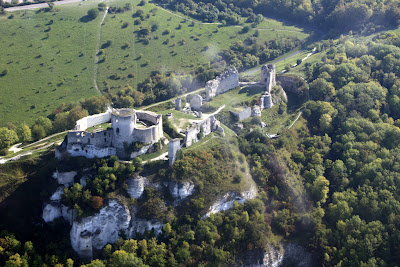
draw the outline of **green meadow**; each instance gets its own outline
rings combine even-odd
[[[14,15],[14,18],[0,17],[0,35],[2,39],[0,54],[0,72],[6,69],[8,73],[0,78],[0,125],[4,125],[9,122],[24,122],[31,123],[39,116],[47,116],[62,103],[67,103],[92,96],[97,93],[93,86],[93,67],[97,29],[100,17],[92,21],[85,23],[79,21],[86,13],[88,9],[98,4],[84,2],[84,4],[80,5],[58,7],[59,12],[47,12],[35,10],[13,12],[7,13]]]
[[[2,39],[0,54],[0,73],[7,72],[0,79],[0,126],[11,123],[25,122],[31,125],[38,116],[47,116],[62,103],[69,103],[99,94],[94,87],[95,78],[103,94],[107,87],[114,93],[127,86],[135,88],[138,82],[142,82],[154,71],[166,72],[173,71],[178,75],[196,70],[200,65],[207,66],[216,58],[219,51],[254,34],[255,29],[251,29],[248,33],[240,34],[241,26],[223,26],[216,24],[203,24],[171,13],[149,2],[144,6],[138,6],[139,1],[130,1],[132,9],[123,13],[108,14],[100,28],[103,11],[95,20],[87,20],[85,16],[90,8],[97,7],[99,2],[93,1],[84,2],[54,7],[56,11],[31,10],[12,12],[0,17],[0,35]],[[280,22],[266,18],[260,25],[259,42],[282,37],[296,37],[300,39],[307,39],[310,33],[293,26],[287,26]],[[156,24],[156,30],[149,32],[146,42],[137,35],[142,28],[149,28]],[[135,26],[135,14],[139,8],[143,10],[143,21]],[[97,65],[97,75],[95,75],[95,55],[98,44],[101,50],[100,61]],[[129,1],[117,0],[110,3],[112,7],[124,6]],[[109,39],[111,43],[108,47],[104,45]]]
[[[105,57],[105,61],[99,64],[98,81],[100,86],[104,91],[106,83],[113,92],[128,85],[134,88],[138,82],[142,81],[150,75],[152,71],[156,70],[162,73],[172,71],[179,75],[195,69],[201,65],[206,67],[218,56],[218,52],[229,47],[236,42],[244,40],[255,33],[255,28],[244,34],[240,33],[242,26],[222,26],[218,24],[202,24],[182,15],[175,15],[153,4],[148,3],[144,6],[137,6],[138,1],[133,1],[132,10],[127,12],[107,15],[102,28],[102,43],[105,47],[108,40],[112,41],[111,45],[103,49],[103,54],[99,58]],[[288,25],[287,30],[283,31],[286,27],[280,22],[265,18],[260,27],[259,42],[267,41],[272,39],[288,37],[296,37],[300,39],[305,39],[310,35],[301,29]],[[138,9],[142,10],[144,19],[136,26],[135,21],[139,18],[134,15]],[[150,33],[146,36],[148,43],[138,33],[145,28],[150,29]],[[125,6],[125,0],[111,2],[111,6]],[[156,25],[157,30],[151,31],[152,25]],[[131,73],[135,74],[132,79],[127,76]],[[274,27],[281,30],[269,30]],[[243,26],[251,26],[247,22]],[[112,77],[116,73],[118,77]]]

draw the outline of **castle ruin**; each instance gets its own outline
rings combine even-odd
[[[275,65],[271,64],[266,64],[268,65],[263,65],[261,68],[261,79],[260,83],[264,85],[266,85],[266,92],[270,94],[271,90],[275,85],[276,87],[276,70]]]
[[[135,142],[147,144],[152,144],[159,141],[163,137],[162,120],[162,115],[147,111],[142,111],[125,108],[121,109],[109,109],[104,113],[86,117],[77,121],[75,130],[69,131],[66,138],[60,148],[66,151],[72,156],[83,156],[89,158],[100,158],[115,155],[122,157],[132,157],[127,154],[126,147]],[[107,122],[111,122],[111,127],[105,130],[95,131],[85,131],[90,127]]]
[[[206,100],[209,101],[215,96],[226,92],[239,86],[239,74],[235,67],[233,67],[227,71],[223,74],[219,76],[218,76],[214,79],[207,82],[205,87],[206,93]]]

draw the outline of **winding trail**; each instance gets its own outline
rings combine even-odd
[[[107,6],[101,21],[100,21],[98,33],[98,39],[96,45],[95,55],[94,62],[94,69],[93,76],[94,74],[93,80],[94,86],[97,91],[100,95],[102,95],[101,91],[99,89],[97,82],[97,77],[99,60],[99,56],[101,37],[101,28],[106,16],[108,13],[109,7],[107,3]]]

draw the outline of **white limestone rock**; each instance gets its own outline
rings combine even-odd
[[[140,176],[137,176],[139,177],[133,179],[133,178],[128,179],[127,182],[128,187],[127,192],[128,193],[130,197],[137,199],[141,197],[144,191],[145,184],[146,180],[144,177]]]
[[[57,204],[50,203],[46,203],[43,210],[42,215],[43,220],[47,223],[53,222],[56,218],[62,217],[62,213],[60,205],[56,203]]]
[[[188,181],[187,181],[183,183],[171,182],[169,182],[168,186],[171,196],[176,199],[184,199],[189,196],[193,194],[195,187],[195,186],[192,182]]]
[[[57,180],[58,183],[65,186],[69,186],[73,185],[74,181],[74,177],[78,174],[77,173],[76,171],[66,172],[61,172],[55,171],[53,174],[53,178]]]
[[[162,232],[164,225],[163,223],[157,220],[152,220],[150,221],[142,219],[132,219],[131,224],[129,231],[129,237],[131,238],[135,238],[136,234],[137,233],[144,234],[145,231],[150,231],[148,232],[154,231],[155,236],[159,236]]]
[[[60,201],[62,197],[62,196],[64,193],[64,187],[59,187],[56,191],[50,198],[51,201]]]
[[[86,187],[88,179],[89,179],[89,176],[88,175],[84,175],[84,177],[83,175],[79,181],[80,185],[83,185],[81,186]]]
[[[244,203],[248,200],[250,199],[254,199],[257,195],[257,190],[255,186],[253,184],[249,190],[245,191],[244,191],[239,194],[235,192],[229,192],[225,194],[222,198],[217,201],[209,208],[209,212],[208,212],[202,217],[205,218],[210,216],[210,215],[218,212],[227,210],[233,207],[234,202],[236,201],[239,203]]]
[[[68,207],[64,205],[61,206],[61,211],[63,219],[66,221],[71,225],[72,225],[74,220],[76,217],[73,209]]]
[[[107,206],[101,209],[98,214],[84,218],[80,220],[74,220],[70,234],[70,238],[72,247],[82,259],[92,259],[93,255],[93,249],[102,249],[106,244],[114,242],[119,239],[119,232],[121,231],[126,232],[129,226],[131,219],[130,211],[116,200],[110,200]]]

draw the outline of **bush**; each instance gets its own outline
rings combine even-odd
[[[89,10],[88,10],[87,14],[89,18],[94,19],[99,15],[99,9],[97,8],[93,8]]]
[[[106,4],[104,3],[100,3],[99,5],[98,3],[98,8],[100,11],[104,11],[106,7]]]

